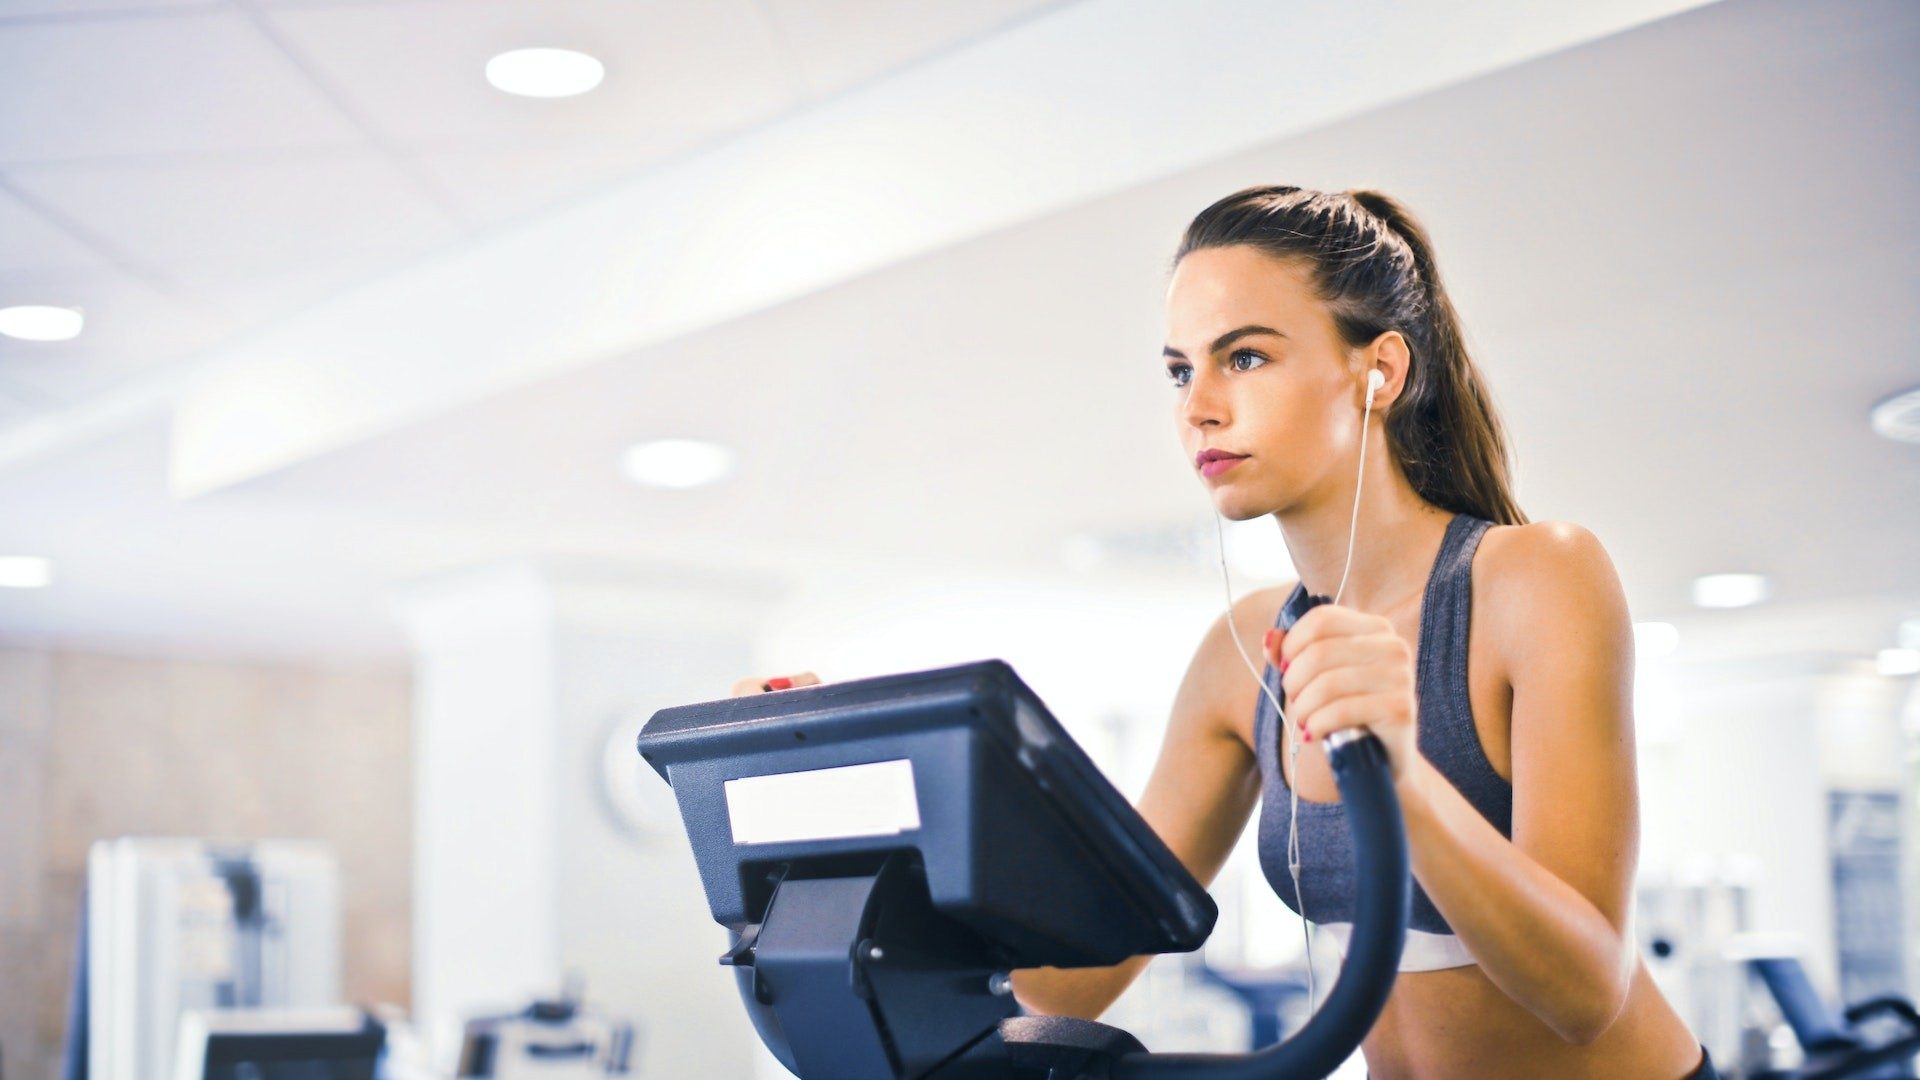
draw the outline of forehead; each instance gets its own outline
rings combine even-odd
[[[1274,258],[1246,245],[1196,250],[1179,261],[1167,290],[1167,314],[1171,345],[1199,345],[1198,339],[1248,323],[1260,323],[1293,333],[1306,331],[1324,318],[1323,306],[1313,294],[1306,265],[1302,260]]]

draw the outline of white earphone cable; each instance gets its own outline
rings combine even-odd
[[[1225,555],[1223,526],[1217,508],[1213,514],[1224,590],[1226,594],[1230,637],[1260,689],[1274,708],[1278,723],[1286,734],[1289,762],[1294,780],[1288,784],[1290,796],[1290,815],[1287,861],[1302,924],[1304,957],[1307,963],[1309,1016],[1317,1009],[1317,989],[1311,949],[1311,923],[1305,911],[1305,902],[1301,886],[1298,829],[1298,755],[1300,742],[1277,698],[1254,665],[1231,622],[1233,599]],[[1358,508],[1364,480],[1367,435],[1373,398],[1385,378],[1375,371],[1369,373],[1353,508],[1349,528],[1349,538],[1341,580],[1332,602],[1337,603],[1343,594],[1350,570],[1357,527]]]

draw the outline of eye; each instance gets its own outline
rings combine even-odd
[[[1238,365],[1237,361],[1243,356],[1250,356],[1260,361],[1262,366],[1271,362],[1269,358],[1251,349],[1241,349],[1230,354],[1229,361],[1234,362],[1235,370],[1244,372],[1257,369]],[[1167,372],[1172,383],[1176,388],[1185,386],[1186,382],[1181,377],[1182,373],[1191,374],[1191,367],[1184,363],[1175,363],[1167,365]]]
[[[1240,349],[1231,354],[1230,360],[1236,361],[1242,356],[1251,356],[1259,360],[1264,364],[1268,362],[1268,359],[1259,353],[1248,349]],[[1249,368],[1242,368],[1236,367],[1236,370],[1253,370]]]

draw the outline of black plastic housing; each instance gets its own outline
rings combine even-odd
[[[1140,954],[1192,951],[1206,940],[1218,915],[1212,899],[1004,660],[987,661],[666,708],[654,713],[637,740],[642,757],[673,786],[715,920],[737,933],[760,921],[772,891],[769,875],[782,865],[805,862],[810,874],[875,872],[890,852],[913,850],[923,865],[932,906],[993,942],[1002,966],[1103,966]],[[896,759],[911,759],[923,827],[899,835],[745,845],[732,844],[723,789],[724,780]]]

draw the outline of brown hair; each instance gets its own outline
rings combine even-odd
[[[1442,284],[1426,232],[1406,209],[1383,193],[1364,189],[1332,193],[1289,186],[1257,186],[1229,195],[1205,209],[1189,224],[1172,264],[1199,249],[1246,245],[1278,258],[1306,260],[1318,297],[1327,304],[1345,344],[1358,349],[1388,330],[1398,330],[1408,342],[1412,358],[1403,390],[1390,407],[1384,421],[1390,453],[1418,495],[1443,510],[1468,513],[1503,525],[1528,523],[1511,494],[1507,438],[1484,382],[1467,351],[1459,318]]]

